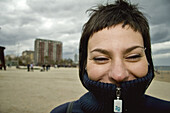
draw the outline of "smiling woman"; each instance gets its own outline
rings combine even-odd
[[[51,113],[114,113],[112,112],[121,113],[119,112],[128,113],[170,113],[170,102],[162,100],[146,95],[145,92],[152,80],[154,76],[154,68],[151,55],[151,46],[150,39],[149,26],[147,20],[143,14],[138,10],[137,6],[122,0],[117,0],[114,4],[99,5],[96,9],[91,10],[92,12],[90,18],[84,26],[82,35],[80,40],[79,57],[79,76],[82,83],[85,88],[89,91],[78,100],[70,103],[66,103],[55,108]]]
[[[92,80],[98,81],[106,83],[118,84],[121,82],[126,81],[133,80],[140,77],[144,77],[147,74],[148,70],[148,64],[146,56],[144,50],[143,38],[139,32],[135,32],[130,26],[125,26],[125,28],[122,28],[122,24],[120,24],[113,27],[109,28],[106,28],[93,34],[90,38],[88,42],[88,48],[87,65],[87,69],[88,77]]]

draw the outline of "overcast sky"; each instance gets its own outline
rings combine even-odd
[[[5,55],[12,54],[21,55],[22,51],[29,50],[34,50],[34,42],[36,38],[46,39],[59,41],[63,42],[63,58],[74,58],[74,54],[78,53],[79,41],[81,35],[82,29],[83,24],[87,21],[88,17],[88,13],[85,13],[87,9],[91,8],[91,7],[101,3],[104,3],[108,0],[0,0],[0,46],[6,47],[5,51]],[[131,0],[132,3],[139,3],[139,7],[142,7],[142,12],[144,12],[148,18],[151,30],[152,53],[153,55],[154,65],[170,65],[170,16],[168,12],[170,11],[170,0]]]

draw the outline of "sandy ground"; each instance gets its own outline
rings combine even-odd
[[[77,99],[85,93],[86,91],[84,87],[81,84],[78,77],[78,69],[76,68],[60,68],[58,69],[52,68],[47,72],[41,72],[38,70],[34,70],[34,72],[27,72],[26,70],[22,69],[17,69],[13,67],[11,68],[7,68],[6,72],[2,70],[0,72],[0,113],[49,113],[52,109],[60,104]],[[170,101],[170,73],[168,72],[161,72],[163,73],[157,75],[155,78],[147,91],[147,94],[164,99]]]

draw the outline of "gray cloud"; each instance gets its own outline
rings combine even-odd
[[[151,35],[152,43],[155,44],[153,43],[158,43],[165,42],[170,40],[170,32],[169,25],[170,27],[169,19],[170,21],[170,16],[168,12],[170,9],[170,1],[168,0],[160,0],[162,1],[153,2],[153,6],[152,4],[153,7],[149,7],[150,10],[152,10],[150,24],[151,22],[151,26],[157,26],[152,28],[154,29],[150,29],[154,32]],[[155,7],[153,10],[154,5]]]
[[[161,55],[159,54],[165,54],[170,53],[170,50],[168,49],[162,49],[160,50],[155,51],[151,52],[154,54],[152,55],[159,55],[157,54]]]
[[[27,3],[28,5],[34,12],[47,17],[56,18],[56,17],[58,18],[79,17],[83,17],[81,16],[85,17],[86,16],[82,14],[86,12],[84,11],[87,10],[87,7],[91,7],[92,3],[93,4],[101,3],[102,0],[91,1],[89,0],[84,1],[80,0],[61,0],[63,1],[59,0],[28,0]]]
[[[162,25],[158,25],[152,28],[151,31],[151,40],[152,44],[156,43],[167,42],[165,41],[170,41],[170,31],[168,27],[164,24]]]
[[[170,24],[169,22],[170,16],[168,12],[170,9],[170,2],[169,0],[165,0],[157,1],[156,2],[153,0],[149,2],[150,7],[148,7],[150,11],[153,11],[150,13],[151,17],[151,21],[150,19],[151,24],[155,24],[153,25],[157,24],[161,24],[163,23]]]
[[[170,62],[169,57],[162,57],[162,56],[158,58],[153,58],[153,62],[155,65],[156,66],[169,66]]]
[[[144,0],[132,0],[133,2],[138,3],[139,3],[139,7],[143,7],[141,9],[141,11],[145,13],[145,14],[148,19],[151,29],[151,38],[152,44],[157,43],[168,41],[170,40],[170,32],[169,25],[170,27],[169,19],[170,21],[170,16],[168,11],[170,11],[170,1],[168,0],[152,0],[148,1]]]

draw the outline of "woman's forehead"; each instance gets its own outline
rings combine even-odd
[[[108,29],[106,28],[93,34],[92,38],[91,36],[88,42],[88,48],[92,48],[92,49],[97,47],[101,48],[99,47],[105,47],[118,48],[122,48],[122,47],[124,48],[134,46],[142,46],[142,47],[144,46],[143,41],[142,35],[138,32],[136,32],[131,28],[127,26],[127,27],[124,28],[123,29],[121,25],[113,27]]]

